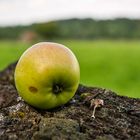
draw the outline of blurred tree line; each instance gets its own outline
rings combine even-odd
[[[103,20],[83,19],[70,19],[68,20],[62,20],[44,23],[40,23],[34,24],[28,26],[24,26],[4,27],[0,27],[0,39],[6,39],[4,38],[11,39],[18,39],[23,33],[28,31],[32,32],[38,36],[35,37],[46,39],[61,38],[68,39],[66,38],[89,39],[107,38],[116,39],[121,39],[140,38],[140,20],[121,19],[109,20]]]

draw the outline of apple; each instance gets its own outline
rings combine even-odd
[[[74,95],[78,87],[80,78],[80,71],[79,64],[75,56],[72,51],[68,48],[61,44],[48,42],[42,42],[34,45],[26,50],[20,58],[16,66],[14,77],[15,79],[15,84],[18,92],[21,97],[29,104],[37,108],[44,109],[49,109],[57,107],[62,105],[68,102]]]

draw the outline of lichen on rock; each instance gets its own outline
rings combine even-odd
[[[80,132],[80,127],[78,122],[74,120],[70,119],[63,119],[51,117],[50,118],[46,118],[42,119],[39,125],[39,131],[34,134],[32,139],[36,140],[51,139],[57,140],[62,139],[62,140],[64,139],[75,140],[79,139],[80,140],[84,140],[88,138],[89,137],[85,134]]]

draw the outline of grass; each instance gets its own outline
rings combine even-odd
[[[72,40],[58,40],[57,42],[65,44],[65,45],[70,47],[77,57],[79,61],[81,70],[81,83],[92,86],[96,86],[105,88],[113,90],[122,95],[124,95],[132,97],[136,97],[140,98],[140,62],[139,64],[140,56],[140,41],[127,41],[119,40],[121,41],[105,40],[90,41]],[[0,69],[3,69],[8,64],[18,59],[22,53],[30,44],[23,43],[11,41],[1,41],[0,44]]]
[[[6,67],[6,66],[12,62],[16,61],[17,60],[18,60],[21,55],[26,49],[27,48],[29,48],[27,47],[31,45],[24,43],[23,43],[16,41],[0,41],[0,70],[1,70]]]

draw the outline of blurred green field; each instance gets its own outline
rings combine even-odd
[[[92,86],[96,86],[105,88],[113,90],[122,95],[125,95],[133,97],[140,97],[140,61],[139,63],[140,57],[140,41],[125,41],[121,40],[117,41],[111,40],[84,41],[78,40],[57,40],[57,42],[62,43],[65,45],[70,47],[76,55],[79,61],[81,70],[81,83]],[[19,58],[23,51],[31,45],[31,44],[24,43],[13,41],[0,41],[0,70],[2,70],[7,65],[12,62],[13,62]]]

